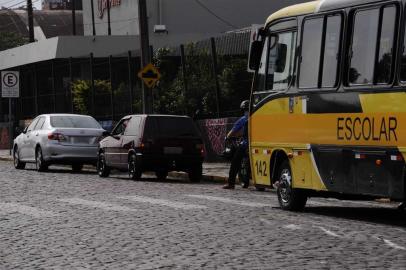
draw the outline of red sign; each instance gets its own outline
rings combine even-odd
[[[121,0],[98,0],[98,4],[99,18],[102,19],[104,15],[104,12],[107,10],[108,6],[108,1],[110,1],[110,8],[121,5]]]

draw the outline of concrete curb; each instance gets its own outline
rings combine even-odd
[[[11,157],[0,157],[0,161],[13,161],[13,158]]]

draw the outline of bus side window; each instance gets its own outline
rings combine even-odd
[[[400,76],[400,81],[404,83],[406,83],[406,33],[404,34],[403,47],[403,52],[401,56]],[[406,30],[406,21],[403,28],[405,28]]]
[[[379,43],[379,52],[378,59],[376,64],[375,73],[375,77],[376,83],[381,84],[388,84],[391,82],[393,71],[393,51],[395,35],[396,26],[397,10],[395,6],[388,6],[383,9],[382,21],[381,28],[382,26],[381,33]]]
[[[359,85],[372,84],[373,80],[376,47],[377,33],[379,18],[379,9],[371,9],[369,10],[363,10],[356,13],[355,12],[353,35],[352,45],[350,53],[351,59],[350,64],[350,68],[348,72],[348,77],[350,85]]]
[[[342,17],[339,13],[334,15],[327,15],[324,17],[311,18],[304,21],[302,43],[299,79],[299,88],[331,88],[336,87],[338,79],[338,72],[339,54],[341,46],[341,31]]]
[[[356,11],[354,17],[354,22],[352,43],[349,54],[351,58],[350,63],[350,68],[348,72],[348,80],[350,85],[390,84],[393,77],[393,54],[398,15],[398,7],[394,5],[388,5],[380,9],[373,9]]]
[[[318,82],[320,66],[320,58],[322,43],[323,21],[325,20],[321,17],[318,18],[308,19],[304,22],[302,45],[302,49],[299,78],[299,88],[318,88]]]
[[[338,64],[340,60],[341,39],[341,35],[342,15],[334,15],[332,16],[327,16],[325,41],[324,54],[324,61],[322,75],[322,88],[332,88],[337,86],[338,78]]]

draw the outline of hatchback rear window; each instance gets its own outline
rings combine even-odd
[[[181,117],[148,117],[147,119],[145,131],[148,137],[187,137],[194,136],[192,137],[200,136],[191,118]]]
[[[57,128],[86,128],[101,129],[100,125],[95,119],[91,117],[81,116],[51,116],[50,118],[51,126]]]

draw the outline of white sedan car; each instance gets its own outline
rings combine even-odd
[[[47,170],[49,165],[54,164],[59,164],[72,165],[73,171],[80,171],[84,164],[88,164],[95,165],[97,162],[98,144],[102,137],[104,130],[96,120],[91,116],[68,114],[46,114],[36,117],[30,125],[14,140],[13,151],[14,165],[16,169],[24,169],[27,163],[35,163],[38,171],[43,171]]]

